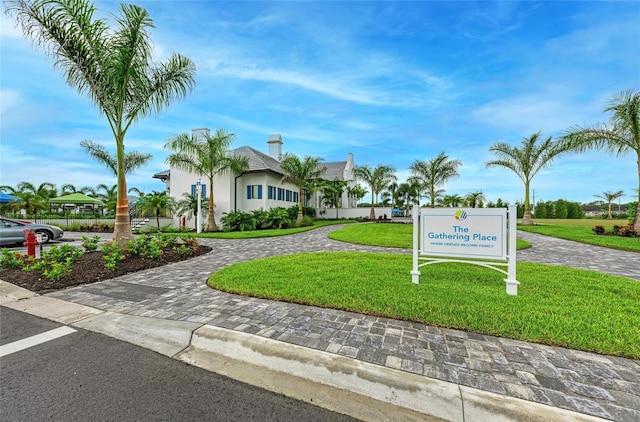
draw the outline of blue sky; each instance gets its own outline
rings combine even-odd
[[[525,196],[521,180],[506,170],[485,168],[484,163],[493,158],[487,148],[497,140],[519,145],[521,139],[541,130],[543,136],[559,136],[572,125],[592,125],[610,120],[603,110],[615,93],[640,87],[640,2],[556,1],[492,2],[377,1],[291,2],[136,1],[137,5],[147,8],[156,26],[151,35],[156,60],[163,60],[176,51],[192,59],[197,67],[195,92],[158,115],[141,120],[128,132],[125,147],[153,154],[152,163],[128,176],[128,184],[147,192],[165,187],[151,175],[166,169],[164,144],[171,136],[202,127],[225,129],[237,135],[234,147],[248,145],[266,153],[269,134],[282,133],[284,152],[322,157],[327,161],[345,160],[351,151],[357,164],[394,165],[402,182],[414,160],[427,160],[442,151],[463,162],[459,178],[445,184],[446,193],[463,195],[481,189],[489,200],[519,201]],[[85,139],[94,140],[114,152],[114,140],[106,122],[91,103],[66,84],[59,71],[52,69],[53,60],[30,44],[4,13],[1,19],[1,104],[0,185],[15,185],[20,182],[86,185],[115,184],[115,178],[78,145]],[[565,199],[587,203],[605,191],[625,190],[622,202],[630,201],[638,181],[635,155],[613,157],[601,151],[561,157],[532,181],[537,200]],[[118,2],[97,1],[100,17],[117,12]]]

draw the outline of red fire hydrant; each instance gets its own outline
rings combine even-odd
[[[28,247],[27,248],[27,256],[31,256],[35,257],[36,255],[36,245],[38,245],[36,234],[34,230],[25,229],[26,236],[26,240],[23,244]]]

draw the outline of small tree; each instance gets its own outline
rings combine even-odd
[[[338,217],[339,209],[341,205],[341,200],[344,189],[346,185],[345,181],[336,179],[332,181],[323,180],[319,185],[320,191],[323,196],[322,201],[325,206],[331,207],[335,207],[336,211],[336,219],[340,218]]]
[[[294,154],[289,153],[285,153],[281,161],[281,167],[285,174],[282,178],[282,182],[289,182],[295,184],[298,188],[298,210],[297,221],[301,222],[303,218],[303,195],[305,191],[312,192],[316,190],[319,181],[327,168],[321,165],[323,159],[319,157],[315,157],[307,156],[302,160]]]
[[[438,188],[449,180],[459,176],[457,170],[463,163],[459,160],[451,160],[443,151],[437,156],[425,161],[421,161],[417,160],[411,165],[409,169],[412,175],[411,179],[417,181],[420,186],[420,191],[425,193],[430,199],[430,204],[431,208],[435,208],[436,199],[444,193],[444,190]]]
[[[596,197],[605,200],[608,204],[608,215],[607,219],[612,219],[612,203],[614,200],[624,196],[624,192],[621,190],[614,192],[606,191],[605,193],[604,191],[602,195],[598,194],[594,195]]]
[[[175,207],[175,203],[172,197],[168,196],[165,191],[161,192],[153,191],[152,193],[140,197],[137,204],[142,216],[155,216],[158,230],[160,229],[160,223],[159,218],[164,215]]]
[[[377,200],[377,195],[387,186],[392,182],[398,180],[394,173],[396,170],[392,166],[380,165],[373,169],[367,165],[359,166],[355,166],[354,170],[354,174],[356,178],[363,181],[368,184],[371,189],[372,200],[369,218],[371,220],[375,220],[375,207]]]

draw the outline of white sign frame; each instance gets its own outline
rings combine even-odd
[[[413,208],[413,239],[412,282],[418,285],[420,273],[419,268],[428,265],[446,262],[456,262],[483,266],[505,274],[506,292],[510,295],[516,296],[519,283],[516,278],[516,205],[511,205],[508,209],[500,208],[489,209],[481,208]]]

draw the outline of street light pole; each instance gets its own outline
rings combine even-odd
[[[196,183],[197,199],[197,233],[201,233],[202,229],[201,224],[201,179],[198,179]]]

